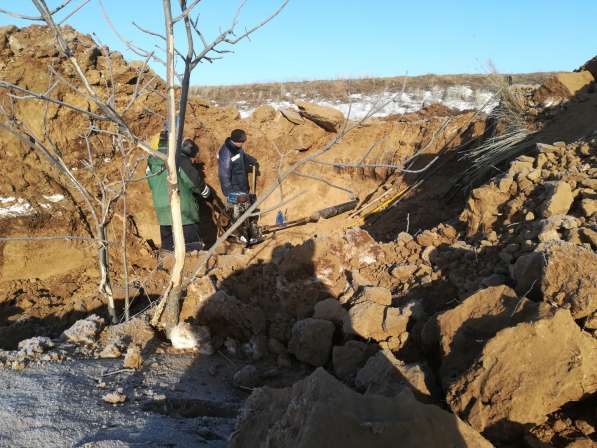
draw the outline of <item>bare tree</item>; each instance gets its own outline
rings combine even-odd
[[[164,34],[136,26],[141,30],[166,42],[166,61],[161,60],[154,52],[147,51],[120,37],[131,50],[145,58],[145,63],[156,61],[166,65],[166,94],[168,133],[168,155],[153,150],[149,143],[135,135],[123,114],[141,94],[137,84],[133,97],[124,110],[118,110],[115,103],[115,92],[105,98],[91,85],[63,34],[60,25],[87,4],[90,0],[83,0],[59,22],[54,17],[73,2],[68,0],[53,9],[49,8],[45,0],[31,0],[40,16],[30,16],[0,9],[1,12],[20,19],[43,22],[52,30],[60,53],[71,65],[80,83],[76,86],[56,72],[57,82],[66,84],[82,97],[95,104],[97,111],[91,112],[53,97],[52,92],[56,84],[52,85],[46,92],[35,92],[1,80],[0,87],[11,92],[15,100],[34,100],[56,104],[82,114],[94,123],[90,125],[91,132],[104,132],[112,135],[117,146],[121,148],[125,143],[130,148],[137,147],[154,157],[162,158],[168,172],[169,191],[175,252],[175,262],[170,274],[170,280],[152,320],[153,325],[158,325],[165,305],[169,304],[173,310],[178,309],[185,256],[185,245],[182,224],[180,199],[178,187],[177,149],[182,143],[191,72],[202,62],[212,62],[230,51],[227,47],[233,46],[265,25],[281,12],[289,0],[284,0],[272,14],[260,23],[238,35],[236,34],[240,13],[247,0],[241,1],[230,26],[219,33],[215,39],[208,41],[198,25],[199,15],[193,21],[192,17],[200,1],[194,0],[187,4],[186,0],[178,0],[179,14],[173,16],[171,0],[163,0]],[[99,185],[103,201],[98,214],[92,204],[93,198],[60,157],[55,156],[61,153],[47,148],[42,139],[23,128],[12,115],[1,126],[13,133],[24,143],[35,148],[53,163],[80,194],[96,224],[96,239],[100,245],[99,261],[102,293],[107,297],[112,320],[116,319],[112,292],[107,269],[107,248],[105,226],[116,201],[126,194],[126,183],[131,178],[121,180],[117,194],[110,193],[101,182]],[[186,39],[186,56],[175,47],[175,26],[182,23]],[[178,56],[185,66],[181,77],[175,73],[175,60]],[[166,326],[177,324],[177,312],[167,321]],[[195,37],[199,38],[202,45],[201,51],[195,49]],[[123,175],[135,171],[125,167]],[[93,171],[94,164],[90,162],[89,169]],[[85,142],[90,145],[88,135]],[[95,123],[103,123],[102,128]]]
[[[229,50],[223,50],[219,48],[221,44],[235,45],[265,25],[281,12],[289,0],[285,0],[276,11],[262,22],[238,36],[234,36],[241,10],[245,4],[244,0],[240,4],[230,27],[222,32],[212,41],[208,42],[198,27],[198,17],[194,22],[190,16],[200,1],[195,0],[188,6],[186,0],[179,0],[180,14],[173,18],[171,0],[163,0],[165,27],[165,36],[160,36],[166,43],[167,60],[166,64],[167,78],[167,113],[169,126],[168,155],[168,177],[173,228],[175,260],[172,270],[170,284],[157,307],[152,320],[152,325],[158,325],[161,316],[168,305],[169,311],[165,317],[165,325],[168,329],[177,324],[182,285],[182,274],[185,258],[184,238],[181,217],[180,199],[177,189],[177,149],[182,143],[184,122],[189,92],[191,72],[203,61],[211,62]],[[187,52],[185,57],[175,47],[175,24],[183,22],[186,38]],[[184,64],[184,71],[181,80],[178,109],[176,105],[175,76],[174,63],[177,55],[181,57]],[[193,30],[203,43],[203,49],[197,52],[195,46]],[[177,128],[177,120],[180,124]]]
[[[182,276],[185,260],[185,249],[178,182],[177,150],[182,144],[191,73],[201,62],[212,62],[230,52],[230,48],[266,24],[282,11],[289,0],[284,1],[271,15],[260,23],[237,36],[235,32],[245,0],[241,1],[230,26],[219,33],[215,39],[208,41],[199,27],[198,16],[193,19],[200,1],[178,0],[175,14],[170,0],[162,0],[164,20],[164,32],[160,33],[135,24],[138,29],[165,44],[166,60],[157,57],[154,52],[140,48],[117,33],[126,46],[145,59],[145,65],[152,61],[165,65],[167,74],[164,98],[168,128],[168,154],[154,151],[149,144],[135,135],[124,118],[124,113],[150,84],[153,79],[141,85],[138,79],[135,92],[124,109],[118,109],[114,100],[115,92],[102,97],[90,84],[62,33],[53,16],[64,8],[50,10],[44,0],[32,0],[41,16],[26,18],[45,22],[54,33],[59,50],[72,66],[80,84],[75,86],[57,74],[57,81],[67,85],[80,95],[97,106],[93,113],[51,97],[52,86],[45,92],[34,92],[0,80],[0,88],[7,89],[20,96],[19,100],[31,99],[56,104],[86,116],[90,122],[90,133],[86,141],[97,133],[105,133],[111,137],[123,160],[122,176],[117,186],[109,185],[113,190],[97,185],[109,202],[100,211],[97,221],[103,225],[106,221],[102,219],[107,209],[113,210],[114,203],[123,197],[123,262],[126,272],[126,185],[135,169],[125,160],[137,148],[164,161],[168,173],[169,195],[172,217],[175,254],[169,282],[153,314],[152,324],[168,329],[177,323],[181,292],[196,276],[206,272],[208,262],[219,246],[277,190],[281,192],[280,204],[286,203],[298,197],[302,192],[285,200],[282,193],[282,185],[291,176],[306,177],[343,191],[353,199],[355,195],[351,190],[331,183],[328,179],[301,171],[303,167],[313,164],[333,168],[383,168],[408,174],[423,173],[437,161],[436,157],[423,167],[414,169],[411,163],[448,128],[448,120],[435,132],[427,146],[401,164],[367,162],[367,158],[381,142],[377,142],[365,150],[355,163],[332,163],[320,159],[340,143],[345,136],[362,125],[387,104],[375,106],[360,121],[350,121],[350,111],[344,124],[327,144],[286,167],[282,166],[285,152],[279,151],[281,157],[277,178],[207,252],[204,263],[196,267],[190,278],[183,280]],[[107,254],[107,236],[98,229],[93,236],[100,245],[100,264],[103,254]],[[186,52],[176,49],[176,32],[179,27],[185,35]],[[31,140],[31,136],[23,133],[13,122],[4,123],[25,142]],[[175,70],[177,60],[182,62],[183,69],[180,75]],[[68,171],[63,169],[63,174],[77,188]],[[108,24],[113,26],[100,0]],[[80,193],[85,202],[85,193]],[[83,7],[84,1],[76,9]]]

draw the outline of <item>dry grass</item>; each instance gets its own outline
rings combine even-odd
[[[491,91],[497,91],[492,75],[422,75],[424,76],[404,77],[346,79],[252,84],[228,86],[195,86],[191,88],[191,94],[224,106],[245,101],[248,106],[254,107],[269,102],[277,102],[296,98],[321,99],[332,101],[347,102],[350,93],[359,93],[365,95],[373,95],[385,92],[397,93],[401,91],[406,78],[407,92],[419,89],[428,90],[434,87],[445,88],[458,85],[466,85],[473,89],[479,89]],[[512,74],[514,84],[540,84],[550,73]]]
[[[493,135],[471,149],[463,152],[462,159],[468,159],[472,165],[465,171],[457,183],[458,187],[467,190],[477,185],[491,173],[495,171],[497,166],[520,155],[523,148],[522,144],[532,132],[530,128],[526,113],[523,99],[520,92],[510,86],[507,81],[507,77],[493,73],[489,77],[489,81],[493,84],[499,104],[489,115],[489,122],[495,126],[495,131]]]

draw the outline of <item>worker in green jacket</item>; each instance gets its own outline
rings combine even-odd
[[[201,250],[204,244],[200,236],[199,225],[199,206],[196,195],[212,203],[214,196],[210,188],[203,180],[197,168],[193,165],[192,160],[198,153],[198,147],[192,140],[186,139],[179,150],[177,159],[178,171],[178,187],[180,196],[183,231],[187,251]],[[164,161],[156,157],[149,156],[146,174],[152,193],[153,203],[160,226],[161,251],[174,251],[168,180],[168,172]],[[167,155],[168,131],[163,131],[160,135],[157,150]]]

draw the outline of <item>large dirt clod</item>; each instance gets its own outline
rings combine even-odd
[[[292,336],[288,345],[289,352],[294,354],[299,360],[314,366],[321,366],[325,364],[329,358],[334,330],[334,324],[327,320],[319,319],[309,318],[297,322],[292,329]]]
[[[595,266],[597,266],[597,254],[592,250],[568,242],[556,241],[539,245],[536,250],[519,258],[513,266],[513,276],[516,282],[516,289],[519,294],[531,293],[538,294],[544,301],[562,306],[569,307],[573,317],[578,320],[591,314],[597,309],[597,284],[595,280]]]
[[[205,300],[198,301],[195,307],[189,305],[189,310],[193,310],[192,314],[184,314],[185,319],[193,321],[194,324],[199,324],[207,326],[213,335],[224,335],[231,336],[239,340],[244,341],[249,340],[253,335],[262,334],[265,330],[266,326],[265,317],[262,310],[258,307],[249,304],[245,304],[235,297],[231,296],[220,290]]]
[[[500,191],[497,187],[490,185],[487,185],[474,189],[467,203],[467,207],[460,216],[460,220],[466,223],[467,227],[467,236],[473,236],[479,232],[486,233],[490,232],[493,224],[497,221],[499,214],[498,208],[509,198],[509,195]]]
[[[299,113],[306,118],[312,121],[327,131],[332,132],[338,132],[345,119],[344,114],[338,110],[330,107],[321,106],[316,104],[305,102],[298,99],[295,103],[299,109]]]
[[[327,320],[333,322],[337,322],[342,323],[345,319],[347,315],[347,311],[343,307],[336,299],[332,298],[328,298],[321,301],[315,304],[313,317],[317,319],[322,319]]]
[[[542,214],[546,219],[555,215],[566,215],[568,212],[574,200],[571,188],[569,184],[563,181],[557,181],[553,182],[546,182],[545,184],[547,191],[546,199],[542,206]]]
[[[347,381],[352,379],[356,375],[358,371],[365,363],[370,356],[372,356],[376,349],[372,344],[368,344],[364,342],[353,340],[349,340],[344,345],[333,347],[332,354],[332,360],[333,370],[336,376],[341,379]]]
[[[43,353],[50,348],[54,347],[54,344],[49,337],[40,337],[38,336],[20,341],[18,344],[18,350],[22,352],[27,356],[32,356]]]
[[[355,381],[355,385],[362,390],[387,397],[396,396],[406,388],[412,391],[416,397],[424,401],[430,400],[433,397],[437,397],[439,390],[435,382],[431,372],[427,366],[419,364],[408,364],[396,358],[390,350],[382,350],[374,356],[370,357],[363,368],[358,371]]]
[[[94,314],[84,319],[78,321],[69,328],[63,332],[64,337],[72,343],[91,345],[96,342],[98,335],[105,324],[104,319]]]
[[[514,291],[505,285],[501,285],[484,289],[470,296],[456,307],[430,319],[425,326],[423,332],[423,340],[429,351],[434,351],[437,347],[441,363],[440,374],[443,385],[447,387],[478,358],[485,343],[501,330],[532,317],[537,313],[537,305],[524,298],[519,299]]]
[[[595,80],[593,74],[588,70],[581,70],[583,71],[568,73],[559,73],[554,75],[545,81],[542,86],[533,93],[533,99],[536,103],[541,104],[546,107],[552,106],[572,97]]]
[[[579,71],[585,71],[585,70],[590,72],[597,81],[597,56],[595,56],[580,67]]]
[[[559,409],[566,403],[579,400],[597,390],[597,341],[578,327],[567,310],[559,310],[549,316],[530,323],[522,323],[512,328],[504,329],[486,344],[477,362],[448,389],[447,400],[452,410],[457,413],[476,429],[499,439],[512,439],[525,424],[540,424],[546,420],[547,415]]]
[[[348,315],[344,322],[343,329],[345,333],[357,335],[365,339],[373,339],[376,341],[384,341],[392,337],[397,337],[406,332],[408,322],[412,313],[409,308],[403,309],[381,305],[375,302],[364,301],[356,304],[350,308]]]
[[[406,448],[423,448],[444,446],[480,448],[492,446],[489,442],[455,416],[435,406],[419,403],[407,390],[394,399],[375,395],[362,395],[349,389],[320,367],[310,376],[286,389],[273,389],[266,387],[256,390],[247,401],[231,444],[233,448],[249,447],[259,448],[264,447],[326,448],[336,446],[347,448],[377,448],[395,446]]]

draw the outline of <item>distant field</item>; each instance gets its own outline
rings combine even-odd
[[[228,86],[192,86],[192,93],[221,106],[232,105],[248,110],[263,104],[292,102],[293,98],[302,98],[319,102],[323,101],[329,103],[348,103],[355,94],[363,96],[373,97],[383,94],[400,92],[405,85],[405,92],[410,93],[419,91],[446,90],[451,87],[465,86],[474,91],[495,92],[495,79],[488,75],[424,75],[409,77],[368,78],[344,80],[326,80],[252,84]],[[514,84],[539,84],[551,73],[511,74]]]

